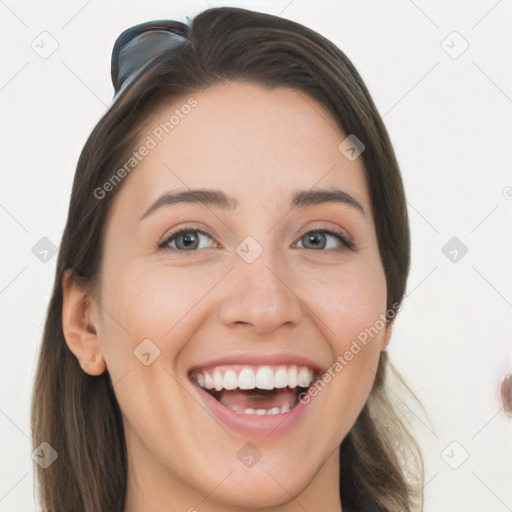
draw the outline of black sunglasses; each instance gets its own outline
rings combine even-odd
[[[188,43],[189,27],[183,23],[171,20],[155,20],[136,25],[122,32],[116,40],[112,51],[111,68],[112,83],[116,94],[133,80],[143,68],[159,55],[170,50],[174,50],[183,45]]]

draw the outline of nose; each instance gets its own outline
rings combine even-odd
[[[305,310],[302,302],[294,290],[295,286],[290,272],[274,264],[262,256],[250,264],[242,260],[238,261],[230,276],[230,282],[220,308],[220,319],[227,326],[234,324],[248,324],[259,334],[269,333],[286,324],[294,326],[300,322]]]

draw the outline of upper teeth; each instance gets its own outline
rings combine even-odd
[[[213,389],[220,391],[224,389],[229,390],[240,389],[244,390],[257,389],[271,390],[275,388],[296,387],[309,387],[314,378],[314,371],[306,366],[297,367],[296,365],[262,366],[235,366],[196,371],[192,375],[201,387],[208,390]]]

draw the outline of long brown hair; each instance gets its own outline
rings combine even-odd
[[[402,304],[410,263],[410,238],[406,203],[400,171],[386,130],[367,89],[353,65],[341,50],[321,35],[297,23],[278,17],[238,8],[213,8],[200,13],[190,24],[189,44],[158,56],[116,99],[89,136],[78,161],[71,195],[67,222],[60,245],[54,287],[48,309],[32,397],[31,422],[34,448],[46,441],[59,455],[47,469],[35,465],[43,511],[119,512],[123,510],[127,483],[126,447],[121,415],[108,371],[97,377],[84,372],[65,342],[62,325],[62,279],[65,271],[71,268],[73,279],[85,287],[98,283],[105,221],[110,206],[122,183],[100,200],[94,194],[130,156],[140,139],[144,124],[161,103],[223,83],[242,81],[256,83],[270,88],[291,87],[314,98],[326,107],[345,134],[353,134],[364,143],[363,161],[372,207],[381,260],[385,271],[388,308]],[[340,446],[340,496],[344,511],[398,512],[411,511],[417,503],[422,503],[423,462],[418,445],[404,424],[388,393],[386,372],[392,368],[386,352],[382,352],[371,393],[355,423]],[[417,489],[407,480],[396,445],[397,441],[416,461]]]

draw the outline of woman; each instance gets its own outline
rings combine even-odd
[[[57,456],[50,465],[37,467],[43,509],[53,511],[240,510],[410,511],[421,505],[422,460],[416,442],[404,427],[386,392],[385,377],[389,363],[385,350],[406,286],[410,257],[409,229],[403,183],[388,135],[364,84],[348,58],[328,40],[302,25],[273,16],[235,8],[215,8],[197,15],[190,27],[173,21],[144,24],[122,33],[113,51],[112,72],[116,98],[87,141],[78,162],[38,364],[32,407],[34,448],[46,441]],[[407,480],[404,456],[416,463],[416,486]]]

